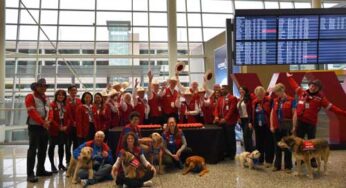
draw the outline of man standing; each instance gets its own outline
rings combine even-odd
[[[46,156],[48,141],[48,130],[50,123],[48,120],[49,103],[48,99],[45,94],[47,86],[46,84],[46,80],[42,78],[37,81],[36,83],[32,83],[31,86],[33,93],[28,94],[25,99],[25,105],[27,109],[28,115],[27,123],[28,127],[29,137],[29,148],[27,154],[27,181],[32,182],[37,182],[38,180],[37,176],[50,176],[53,174],[51,172],[47,172],[44,167]],[[36,172],[36,177],[34,173],[34,169],[36,154],[38,159],[37,163]]]
[[[235,160],[234,159],[236,152],[235,126],[237,122],[238,118],[237,107],[237,102],[238,102],[237,98],[230,94],[228,86],[223,86],[221,89],[221,94],[222,96],[218,98],[217,104],[215,109],[214,116],[215,116],[214,123],[219,124],[223,129],[224,134],[225,138],[226,153],[230,158],[231,160]]]
[[[178,110],[176,104],[179,99],[178,95],[178,91],[174,88],[177,86],[177,81],[176,77],[171,77],[169,80],[169,85],[168,89],[164,84],[160,92],[160,95],[162,104],[162,108],[164,115],[164,122],[167,122],[168,118],[171,117],[175,117],[176,121],[178,121]]]

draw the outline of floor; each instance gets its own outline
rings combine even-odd
[[[296,188],[301,187],[307,188],[311,187],[328,188],[346,188],[346,150],[343,151],[331,151],[328,174],[324,176],[316,175],[314,181],[305,177],[297,177],[292,174],[288,174],[283,171],[279,172],[271,172],[270,168],[266,169],[263,167],[257,170],[242,169],[237,162],[232,162],[228,160],[223,161],[215,165],[208,165],[210,172],[202,178],[194,174],[190,174],[183,176],[180,171],[175,171],[154,177],[153,181],[154,187],[161,188],[178,188],[183,187],[190,188],[208,188],[257,187],[292,187]],[[0,187],[6,188],[19,187],[17,188],[25,187],[29,188],[34,187],[54,187],[58,188],[69,187],[82,187],[79,185],[72,185],[69,179],[65,178],[63,171],[51,178],[40,178],[38,183],[34,184],[26,182],[26,156],[27,146],[5,146],[0,146]],[[108,181],[89,187],[114,187],[113,181]],[[49,170],[50,166],[48,160],[46,160],[46,169]]]

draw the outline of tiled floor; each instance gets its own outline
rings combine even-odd
[[[246,188],[251,187],[288,187],[293,188],[302,187],[307,188],[311,187],[322,188],[346,188],[346,151],[331,151],[328,174],[325,176],[318,176],[313,180],[303,177],[297,177],[292,174],[287,174],[284,172],[273,172],[269,169],[250,170],[240,168],[238,164],[227,160],[215,165],[208,165],[210,172],[203,177],[199,177],[195,174],[189,174],[185,176],[181,175],[181,171],[177,171],[157,176],[153,179],[154,187],[171,188],[223,188],[242,187]],[[82,187],[79,185],[72,185],[69,179],[66,179],[63,172],[49,178],[40,178],[39,183],[33,184],[26,182],[26,152],[27,146],[0,146],[0,187],[8,188],[17,187],[40,187],[52,187],[56,188],[69,187]],[[113,187],[113,182],[109,181],[92,186],[90,187]],[[47,159],[46,164],[47,171],[51,168]]]

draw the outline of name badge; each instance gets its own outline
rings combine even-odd
[[[304,101],[301,100],[297,103],[300,104],[304,104]]]
[[[158,111],[160,111],[161,113],[162,110],[160,106],[158,107]]]
[[[174,108],[175,107],[174,102],[171,102],[171,107]]]
[[[310,108],[310,104],[309,103],[305,103],[305,108],[308,109]]]
[[[260,128],[263,124],[261,120],[258,122],[259,127],[260,125]]]
[[[229,110],[229,106],[227,104],[225,108],[227,110]]]

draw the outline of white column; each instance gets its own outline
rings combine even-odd
[[[310,7],[315,8],[321,8],[321,0],[311,0],[311,4],[312,6]]]
[[[0,143],[3,143],[5,139],[5,111],[3,110],[5,106],[5,79],[5,0],[0,0]]]
[[[176,10],[176,0],[167,0],[167,6],[168,14],[167,18],[168,28],[168,45],[169,65],[169,75],[170,77],[175,75],[175,67],[177,60],[177,29]]]

